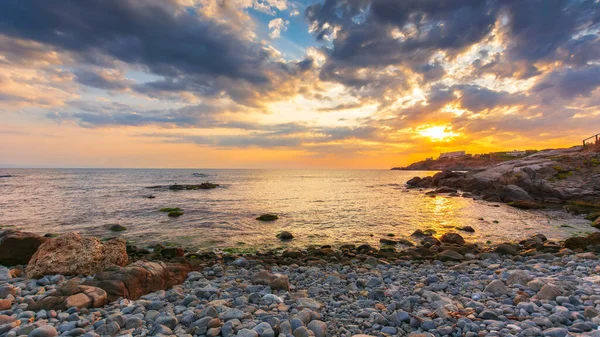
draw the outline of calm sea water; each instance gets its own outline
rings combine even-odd
[[[138,244],[172,243],[192,248],[304,246],[315,244],[367,243],[378,244],[379,238],[391,233],[398,237],[408,237],[415,229],[435,229],[439,235],[460,226],[470,225],[477,231],[473,234],[462,234],[469,240],[484,242],[491,241],[515,240],[539,233],[558,239],[590,230],[589,222],[562,212],[522,211],[502,205],[457,197],[429,197],[417,190],[406,190],[405,183],[410,177],[428,175],[434,173],[378,170],[206,170],[140,169],[0,169],[0,175],[14,175],[9,178],[0,178],[0,226],[44,234],[74,231],[100,237],[121,236]],[[189,191],[149,190],[148,185],[197,184],[208,180],[222,185],[217,189]],[[164,207],[180,207],[186,213],[178,218],[171,218],[158,210]],[[283,229],[296,235],[296,240],[283,244],[274,236]],[[280,220],[267,223],[254,220],[261,213],[279,214]],[[112,223],[127,226],[127,231],[116,234],[107,229]],[[193,172],[203,173],[205,177],[194,177]],[[156,199],[145,198],[152,193]]]

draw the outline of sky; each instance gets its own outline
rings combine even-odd
[[[463,150],[473,154],[518,149],[539,149],[577,145],[582,139],[600,132],[600,0],[139,0],[0,0],[0,166],[73,167],[236,168],[387,168],[403,165],[445,152]]]

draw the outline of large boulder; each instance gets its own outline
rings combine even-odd
[[[33,233],[16,231],[14,230],[2,230],[0,233],[0,265],[10,266],[17,265],[27,264],[31,258],[38,249],[47,239]]]
[[[73,307],[80,309],[87,308],[98,308],[104,306],[107,302],[107,293],[102,289],[95,287],[78,284],[72,280],[65,283],[61,288],[28,307],[29,310],[37,311],[42,310],[64,310]]]
[[[499,193],[500,198],[505,202],[526,201],[533,201],[533,198],[529,194],[529,193],[520,187],[515,185],[507,185],[501,187]]]
[[[49,240],[40,246],[29,262],[26,270],[28,278],[37,278],[47,275],[59,274],[66,275],[91,275],[99,273],[108,268],[114,266],[123,266],[127,264],[128,259],[125,240],[120,238],[110,240],[103,243],[98,238],[82,237],[76,233],[70,233]]]
[[[94,279],[86,283],[100,288],[106,291],[110,302],[120,298],[125,298],[135,300],[146,294],[160,290],[164,290],[184,282],[190,270],[189,264],[177,263],[152,262],[141,260],[125,267],[112,267],[96,275]]]
[[[564,247],[574,250],[575,249],[585,249],[589,246],[600,245],[600,232],[596,232],[584,237],[573,237],[566,239],[564,243]]]

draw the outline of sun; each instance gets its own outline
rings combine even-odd
[[[417,132],[422,136],[431,138],[431,140],[435,141],[439,141],[448,140],[457,136],[457,133],[451,131],[452,127],[440,126],[434,126],[430,127],[424,128]]]

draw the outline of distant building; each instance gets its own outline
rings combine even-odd
[[[452,152],[440,153],[439,159],[457,158],[461,158],[465,156],[467,152],[463,151],[456,151]]]
[[[432,161],[433,159],[433,157],[428,157],[424,160],[428,161]]]
[[[506,155],[516,157],[523,156],[527,154],[527,152],[526,151],[514,150],[512,151],[510,151],[506,152]]]

